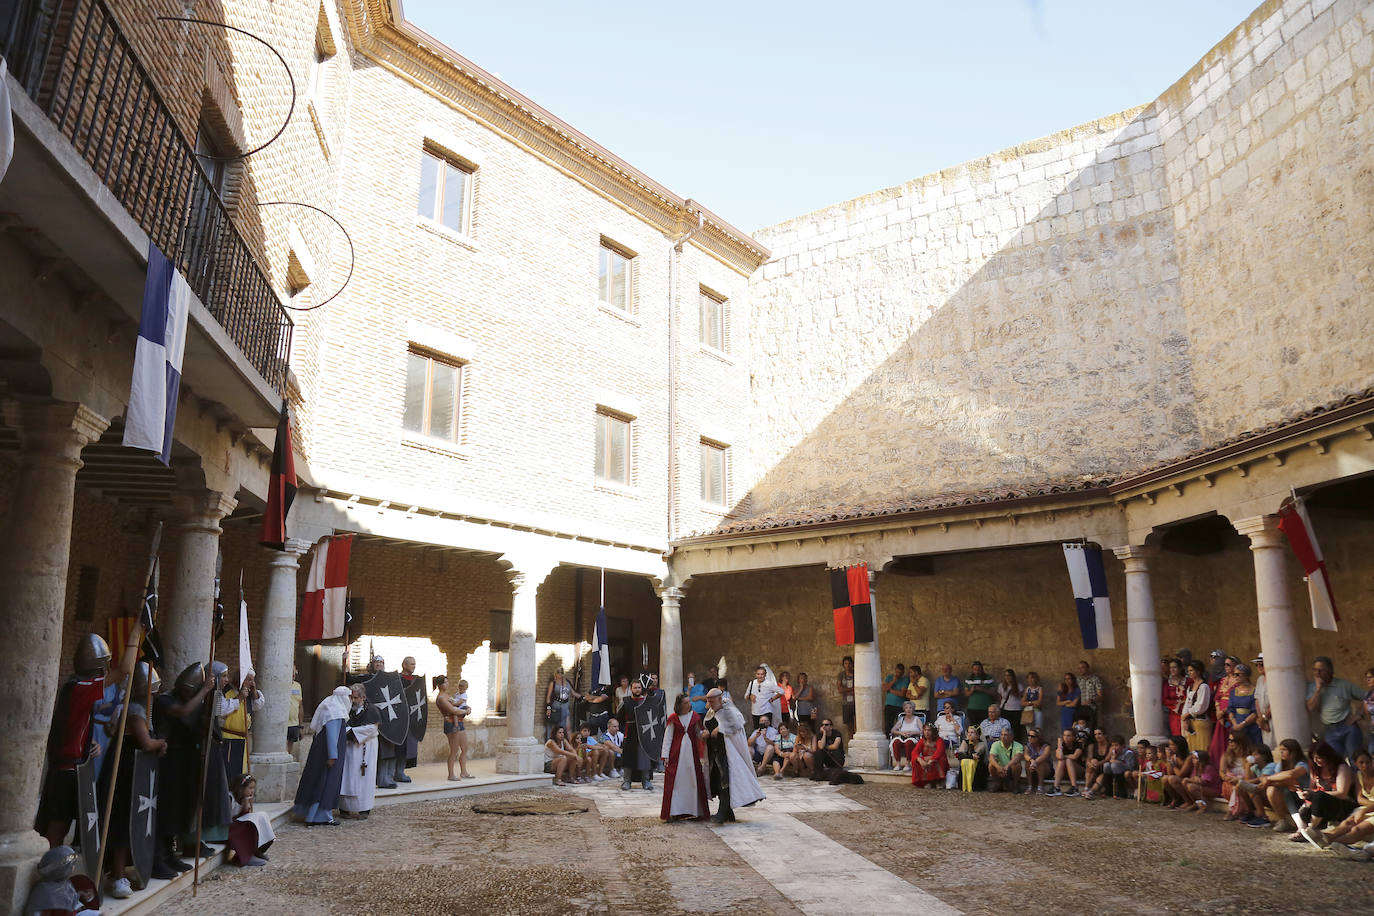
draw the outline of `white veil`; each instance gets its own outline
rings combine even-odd
[[[351,690],[347,687],[339,686],[319,704],[311,720],[311,729],[318,734],[322,732],[326,724],[333,719],[347,719],[351,708]]]
[[[773,698],[770,705],[771,711],[771,727],[776,729],[782,720],[782,712],[781,701],[782,691],[774,672],[767,663],[762,663],[765,673],[764,687],[772,687]]]

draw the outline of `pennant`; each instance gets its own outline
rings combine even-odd
[[[239,674],[240,680],[250,672],[256,673],[252,662],[248,620],[248,612],[246,600],[243,593],[241,572],[240,587],[239,644]]]
[[[1279,513],[1280,521],[1279,525],[1306,574],[1314,628],[1332,631],[1338,630],[1339,616],[1330,584],[1328,571],[1304,503],[1300,498],[1295,497],[1284,502]]]
[[[340,637],[344,631],[349,564],[353,535],[326,537],[317,547],[307,580],[305,597],[298,632],[298,639],[302,641],[318,641]]]
[[[112,668],[118,668],[127,644],[128,637],[138,618],[134,616],[119,616],[107,618],[108,645],[112,653]]]
[[[604,605],[599,608],[595,623],[592,647],[592,689],[610,685],[609,648],[607,644],[607,620]]]
[[[184,277],[156,246],[150,242],[147,271],[128,407],[125,418],[123,445],[156,452],[164,465],[169,465],[185,345],[187,320],[192,293]]]
[[[836,645],[846,645],[858,643],[870,643],[874,641],[874,623],[866,563],[830,571]]]
[[[7,81],[8,70],[6,61],[0,56],[0,181],[2,181],[13,158],[14,148],[14,131],[12,114]]]
[[[1072,585],[1084,649],[1115,648],[1114,634],[1102,552],[1099,547],[1077,543],[1062,544]]]
[[[158,560],[154,559],[147,583],[138,621],[143,634],[141,653],[153,668],[160,668],[162,661],[162,648],[156,628],[158,565]]]
[[[294,466],[293,439],[287,402],[283,399],[275,440],[268,491],[267,506],[263,516],[259,534],[260,545],[284,551],[287,537],[286,520],[296,495],[298,482]]]

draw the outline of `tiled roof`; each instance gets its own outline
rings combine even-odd
[[[844,505],[802,510],[776,515],[731,519],[709,530],[697,532],[688,537],[710,537],[810,527],[971,506],[1041,499],[1061,494],[1107,491],[1130,484],[1136,479],[1247,446],[1256,440],[1296,430],[1310,421],[1327,421],[1336,412],[1356,414],[1374,408],[1374,388],[1370,388],[1258,428],[1246,431],[1219,442],[1137,469],[1110,476],[1087,475],[1075,478],[967,492],[916,496],[863,505]]]

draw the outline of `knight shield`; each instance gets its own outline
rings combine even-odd
[[[158,755],[138,750],[135,754],[130,794],[129,827],[129,844],[132,860],[140,879],[146,885],[154,866],[158,796]]]
[[[635,711],[635,722],[642,752],[651,760],[660,760],[666,721],[666,693],[661,690],[654,690]]]
[[[376,706],[380,715],[379,734],[382,739],[393,745],[403,745],[409,733],[410,712],[406,692],[398,672],[377,672],[364,683],[367,699]]]
[[[421,676],[416,676],[405,688],[409,712],[409,736],[417,742],[422,741],[427,730],[428,714],[427,693],[425,687],[425,679]]]
[[[96,788],[97,774],[101,757],[92,756],[84,762],[78,765],[75,769],[79,808],[78,834],[86,875],[91,876],[96,875],[100,837],[100,819]]]

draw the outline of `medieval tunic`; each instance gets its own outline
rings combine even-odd
[[[176,836],[194,831],[197,806],[203,802],[203,826],[207,828],[228,825],[231,801],[223,761],[218,748],[211,748],[204,797],[197,798],[201,768],[201,750],[209,732],[210,697],[184,716],[172,716],[171,709],[182,702],[173,692],[163,692],[154,699],[154,728],[168,743],[167,752],[159,762],[159,794],[158,831],[161,836]]]
[[[653,771],[653,761],[642,748],[636,720],[636,716],[642,708],[646,698],[642,696],[637,698],[631,695],[626,698],[619,711],[617,717],[621,724],[621,730],[625,737],[621,746],[622,773],[625,782],[631,782],[636,774],[646,784],[651,780]]]
[[[708,816],[705,776],[705,753],[702,738],[701,716],[690,710],[685,717],[674,714],[668,717],[665,735],[665,783],[661,819],[666,821],[678,816],[704,818]]]
[[[121,751],[107,835],[113,848],[129,847],[130,843],[130,822],[134,769],[137,747],[133,734],[133,723],[140,719],[147,723],[146,707],[137,702],[130,702],[128,710],[125,731],[125,740]],[[98,784],[97,798],[101,803],[106,798],[113,766],[102,769]]]
[[[217,701],[217,714],[221,717],[223,741],[221,746],[224,752],[226,773],[230,782],[246,772],[245,762],[247,739],[251,726],[252,715],[261,711],[265,702],[260,690],[250,703],[245,703],[238,689],[230,688],[223,693]]]
[[[765,798],[756,777],[745,735],[745,723],[743,715],[732,703],[726,702],[720,709],[708,713],[705,725],[709,729],[715,724],[715,732],[708,744],[711,750],[711,788],[713,796],[724,796],[731,808],[750,805]]]
[[[86,760],[94,735],[93,720],[94,708],[104,698],[105,677],[84,678],[73,675],[60,689],[48,739],[47,770],[34,829],[45,832],[49,821],[64,821],[69,823],[79,816],[78,791],[75,772],[77,766]]]
[[[343,773],[339,801],[340,810],[354,813],[370,811],[374,803],[376,788],[374,775],[378,756],[378,726],[380,722],[380,715],[374,704],[365,703],[360,707],[353,707],[345,725],[345,748],[343,760]]]

